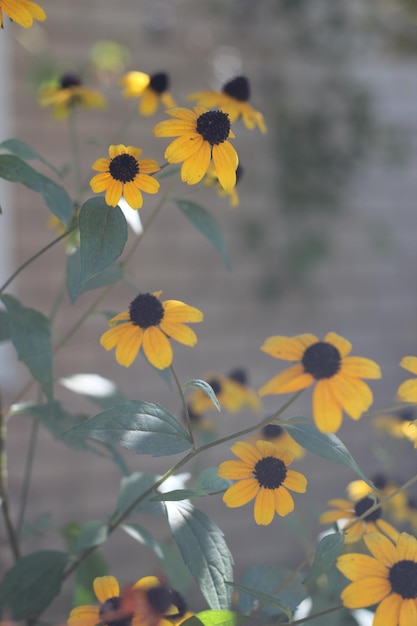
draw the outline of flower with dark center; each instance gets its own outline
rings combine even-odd
[[[106,350],[116,349],[115,357],[119,364],[128,367],[132,364],[140,349],[151,364],[158,369],[165,369],[171,365],[173,356],[169,337],[185,345],[194,346],[197,342],[197,335],[185,324],[203,321],[203,313],[198,309],[176,300],[168,300],[161,302],[159,298],[162,292],[158,292],[140,294],[129,304],[129,309],[113,317],[109,322],[111,328],[104,333],[99,341]]]
[[[417,539],[411,535],[404,532],[395,540],[391,540],[387,537],[379,533],[370,533],[364,536],[364,541],[372,556],[365,554],[348,553],[338,557],[336,566],[351,583],[341,592],[341,598],[344,606],[350,609],[356,609],[377,605],[373,621],[373,626],[410,626],[416,623],[417,615]]]
[[[259,395],[288,393],[302,390],[314,384],[313,399],[313,415],[316,426],[322,433],[335,433],[341,425],[344,411],[353,419],[357,420],[373,403],[373,395],[368,385],[363,382],[363,378],[376,379],[382,377],[378,364],[368,358],[348,356],[351,350],[351,342],[333,332],[329,332],[322,341],[312,334],[304,334],[293,337],[277,336],[269,337],[261,347],[261,350],[274,357],[299,363],[280,373],[260,388]]]
[[[90,185],[94,193],[105,192],[105,201],[110,206],[117,206],[123,194],[126,201],[132,209],[140,209],[143,205],[143,192],[154,194],[158,192],[160,184],[152,175],[161,169],[155,160],[139,158],[143,151],[137,147],[120,145],[110,145],[108,152],[110,158],[101,158],[95,161],[91,168],[101,173],[94,176],[90,181]]]
[[[196,107],[192,110],[181,108],[175,108],[168,111],[169,115],[175,119],[163,121],[157,124],[153,130],[155,137],[178,137],[170,143],[165,152],[165,157],[169,163],[182,163],[181,170],[181,180],[191,185],[199,183],[207,172],[212,161],[220,185],[227,190],[233,189],[236,183],[236,171],[238,164],[238,156],[234,148],[227,139],[234,138],[229,117],[224,111],[208,111],[202,108]]]
[[[106,101],[103,95],[98,91],[87,87],[83,85],[81,78],[78,74],[70,72],[64,74],[52,85],[41,89],[38,93],[38,99],[41,106],[51,106],[55,118],[60,119],[67,118],[70,113],[78,107],[94,109],[104,109],[106,106]]]
[[[205,186],[211,187],[215,187],[218,195],[222,197],[229,197],[229,204],[231,208],[239,207],[239,196],[237,186],[242,177],[244,171],[242,167],[239,162],[236,171],[236,185],[231,189],[226,190],[222,187],[216,174],[214,166],[210,165],[206,175],[203,181]]]
[[[4,27],[3,22],[3,12],[15,23],[25,28],[30,28],[33,24],[34,20],[42,22],[46,20],[46,12],[37,4],[30,0],[0,0],[0,29]]]
[[[228,114],[231,123],[235,123],[238,119],[242,119],[243,122],[248,129],[253,129],[257,126],[262,133],[266,133],[266,126],[262,114],[254,109],[249,103],[250,93],[250,86],[247,77],[241,75],[233,78],[225,83],[220,91],[209,90],[190,94],[187,99],[196,101],[198,106],[210,109],[216,108]]]
[[[416,413],[415,406],[408,406],[399,409],[397,412],[390,414],[386,414],[376,415],[372,420],[374,427],[379,431],[398,439],[405,438],[414,443],[414,447],[417,447],[417,426],[415,422],[416,418]]]
[[[228,507],[237,508],[255,500],[254,511],[255,522],[260,525],[270,525],[276,512],[279,516],[287,516],[294,508],[294,501],[288,489],[303,494],[306,490],[307,481],[304,475],[288,468],[294,458],[288,450],[278,448],[268,441],[258,440],[255,446],[243,441],[236,442],[231,448],[232,452],[240,459],[227,461],[220,464],[218,471],[220,477],[238,481],[225,491],[222,499]]]
[[[175,102],[169,92],[170,82],[169,75],[165,72],[159,72],[151,75],[138,71],[131,71],[119,80],[124,90],[122,95],[126,98],[140,98],[138,109],[139,113],[144,116],[150,116],[154,114],[161,103],[166,110],[175,107]]]
[[[408,379],[402,383],[399,387],[397,392],[398,396],[401,401],[406,402],[417,403],[417,360],[417,356],[407,356],[402,358],[400,365],[401,367],[415,375],[416,377]]]
[[[358,541],[365,535],[372,532],[378,532],[383,533],[391,539],[395,541],[399,534],[395,528],[383,518],[384,511],[390,508],[384,504],[384,510],[380,507],[369,513],[362,519],[358,519],[379,502],[377,494],[364,480],[358,480],[350,483],[347,488],[348,495],[349,499],[336,498],[328,501],[329,506],[334,507],[333,509],[325,512],[319,518],[320,523],[329,524],[340,523],[340,530],[345,532],[345,543],[353,543]]]
[[[217,373],[208,373],[204,376],[204,380],[209,383],[213,390],[222,409],[232,413],[240,411],[245,408],[250,408],[254,410],[259,410],[260,406],[260,401],[257,395],[248,385],[242,384],[233,378]],[[189,396],[189,403],[195,413],[201,414],[215,409],[215,406],[209,396],[202,389],[197,389]]]
[[[256,437],[255,441],[259,438],[270,441],[278,448],[286,448],[291,452],[295,459],[299,459],[303,457],[306,451],[295,441],[284,427],[278,424],[270,423],[263,427],[260,432]]]

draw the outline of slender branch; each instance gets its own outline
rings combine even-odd
[[[10,515],[7,484],[7,462],[6,439],[7,429],[6,418],[2,410],[0,397],[0,506],[2,510],[11,550],[15,561],[19,560],[20,552],[17,534]]]
[[[17,525],[17,533],[19,537],[22,530],[30,486],[31,479],[36,447],[38,428],[39,430],[39,422],[35,418],[32,422],[32,426],[30,436],[29,447],[24,472],[24,476],[20,508]]]
[[[186,422],[188,431],[193,445],[193,449],[195,449],[195,442],[192,430],[191,422],[188,407],[182,387],[177,376],[174,368],[171,363],[170,369],[178,390],[181,399],[184,417]]]
[[[344,608],[343,605],[338,605],[314,614],[312,614],[294,621],[281,623],[280,626],[298,626],[299,624],[303,624],[314,619],[321,617],[340,610]]]
[[[78,138],[76,120],[76,109],[73,108],[68,118],[68,127],[71,150],[71,158],[74,175],[76,191],[75,197],[77,201],[81,201],[82,181],[80,165],[79,150]]]

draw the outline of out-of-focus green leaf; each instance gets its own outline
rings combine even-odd
[[[248,616],[241,615],[235,612],[226,610],[206,610],[195,614],[181,624],[185,626],[238,626],[248,620]]]
[[[220,227],[217,221],[206,209],[197,203],[181,199],[175,199],[175,203],[182,212],[191,222],[212,244],[219,252],[227,268],[230,269],[231,265],[226,246]]]
[[[7,571],[0,585],[0,614],[8,616],[17,621],[33,618],[40,612],[47,608],[52,601],[60,592],[63,572],[68,560],[68,554],[64,552],[46,550],[32,553],[19,559],[11,569]]]
[[[23,160],[13,155],[0,155],[0,177],[11,182],[17,182],[21,183],[32,190],[41,194],[44,198],[46,204],[52,213],[68,227],[74,212],[74,206],[72,200],[63,187],[45,176],[37,172]]]
[[[71,437],[91,438],[104,443],[112,443],[134,451],[140,454],[150,454],[154,456],[165,456],[185,451],[191,447],[190,435],[179,422],[160,405],[139,401],[133,401],[124,404],[118,405],[95,416],[68,431]]]
[[[115,264],[111,265],[98,274],[87,280],[81,288],[79,285],[80,281],[81,261],[80,251],[78,248],[75,252],[67,257],[66,274],[66,283],[68,295],[73,304],[80,294],[89,291],[103,287],[115,283],[123,277],[123,270],[120,266]]]
[[[216,395],[211,385],[203,380],[197,379],[193,379],[188,381],[183,385],[183,389],[185,390],[190,387],[198,388],[206,394],[213,403],[216,408],[218,412],[221,412],[221,407]]]
[[[52,164],[45,159],[38,153],[34,150],[25,142],[18,139],[11,138],[0,143],[0,149],[4,149],[18,157],[25,160],[38,160],[45,165],[51,169],[54,173],[60,177],[61,175],[60,171]]]
[[[344,546],[344,540],[345,538],[343,533],[333,533],[322,538],[315,553],[312,565],[308,575],[303,582],[307,585],[314,581],[317,577],[326,572],[331,568],[342,551]]]
[[[290,620],[292,616],[292,611],[275,596],[266,593],[259,590],[260,589],[255,590],[239,584],[234,584],[233,587],[238,590],[256,599],[257,602],[272,607],[275,611],[279,613],[284,613]]]
[[[120,484],[120,488],[115,516],[123,513],[141,496],[146,492],[151,489],[153,485],[157,482],[159,476],[140,472],[135,472],[129,476],[123,477]],[[153,514],[164,514],[164,508],[162,503],[149,501],[155,491],[151,491],[131,513],[141,512]]]
[[[189,502],[166,503],[166,508],[168,520],[172,533],[184,561],[198,585],[209,606],[213,609],[227,610],[231,603],[232,593],[232,587],[227,583],[233,581],[233,559],[220,528],[203,513],[192,506]]]
[[[148,547],[156,554],[159,559],[163,559],[164,555],[163,551],[160,545],[148,530],[136,524],[128,523],[130,524],[123,524],[119,527],[123,530],[131,537],[142,544]]]
[[[123,251],[127,240],[127,227],[126,220],[120,208],[108,206],[103,197],[93,197],[85,202],[80,209],[79,221],[80,239],[80,270],[78,286],[76,290],[72,290],[73,297],[79,295],[84,289],[88,281],[105,270],[117,260]]]
[[[8,312],[10,337],[19,358],[28,368],[34,379],[40,384],[48,399],[52,399],[53,391],[52,356],[52,348],[50,338],[49,320],[41,313],[31,308],[24,307],[14,296],[4,294],[1,299]]]
[[[3,310],[0,310],[0,342],[10,340],[9,318],[7,312]]]
[[[77,553],[89,548],[93,546],[97,546],[105,542],[108,536],[108,524],[101,521],[91,520],[82,526],[74,548]]]

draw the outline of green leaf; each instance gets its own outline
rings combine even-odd
[[[232,587],[226,583],[233,580],[233,572],[232,567],[233,559],[220,528],[203,513],[195,508],[188,502],[167,503],[166,508],[168,520],[173,536],[184,561],[198,585],[209,606],[213,609],[227,610],[231,603],[232,595]]]
[[[151,490],[148,496],[142,500],[138,506],[136,506],[132,513],[142,512],[152,514],[164,514],[164,508],[162,504],[158,502],[153,502],[149,500],[154,493],[153,486],[157,481],[159,477],[155,475],[140,472],[136,472],[121,479],[120,488],[115,516],[122,514],[137,500],[147,491]]]
[[[211,385],[203,380],[197,379],[193,379],[188,381],[183,385],[183,389],[185,390],[190,387],[194,387],[199,389],[205,393],[213,403],[216,408],[218,412],[221,412],[221,407],[216,395]]]
[[[74,548],[74,552],[78,553],[93,546],[97,546],[106,541],[108,536],[108,524],[101,521],[91,520],[82,526]]]
[[[47,607],[60,592],[63,572],[68,560],[68,553],[62,552],[45,550],[32,553],[18,560],[16,564],[5,574],[0,587],[0,614],[7,615],[17,621],[33,618]]]
[[[0,310],[0,342],[10,340],[9,317],[6,311],[2,310]]]
[[[56,175],[60,177],[61,175],[60,171],[53,165],[46,160],[38,153],[34,150],[26,143],[20,140],[11,138],[0,143],[0,149],[4,149],[18,157],[25,160],[38,160],[45,165],[51,169]]]
[[[79,285],[81,266],[81,256],[80,251],[78,248],[75,252],[67,257],[66,274],[66,285],[69,298],[73,304],[80,294],[89,291],[96,289],[115,283],[123,277],[123,270],[121,266],[115,264],[111,265],[101,272],[88,280],[80,289]]]
[[[233,587],[241,592],[243,592],[250,596],[254,598],[260,603],[264,605],[268,605],[276,609],[280,613],[284,613],[290,620],[292,616],[292,611],[280,601],[277,597],[263,592],[258,589],[257,590],[251,589],[245,586],[237,584],[233,584]]]
[[[203,470],[199,475],[197,481],[196,489],[200,491],[204,492],[209,495],[223,491],[233,484],[232,480],[225,479],[218,476],[218,467],[211,467]]]
[[[48,399],[52,399],[53,391],[52,356],[52,348],[50,338],[49,320],[41,313],[31,308],[24,307],[17,299],[10,295],[4,295],[0,297],[7,310],[9,317],[10,338],[17,352],[18,357],[28,368],[34,379],[40,384]]]
[[[315,553],[312,565],[309,573],[303,582],[307,585],[314,581],[317,577],[326,572],[332,567],[336,560],[343,550],[345,537],[343,533],[333,533],[322,538]]]
[[[52,213],[68,227],[74,212],[74,204],[64,188],[45,176],[41,175],[19,158],[13,155],[0,155],[0,177],[11,182],[17,182],[21,183],[32,190],[41,194],[44,198],[46,204]]]
[[[108,206],[103,197],[95,197],[86,201],[81,208],[79,218],[80,242],[80,273],[76,295],[80,294],[89,280],[110,266],[113,262],[117,260],[123,251],[127,240],[127,227],[126,220],[120,208]]]
[[[182,212],[201,233],[208,239],[221,255],[226,266],[229,270],[231,267],[230,260],[227,251],[225,243],[219,224],[211,214],[204,208],[198,204],[190,201],[179,199],[173,200]]]
[[[207,610],[197,613],[183,622],[181,626],[234,626],[238,626],[248,620],[248,617],[232,611],[226,610]]]
[[[68,435],[89,438],[105,443],[112,443],[134,451],[139,454],[150,454],[154,456],[167,456],[188,450],[191,446],[191,442],[189,434],[179,422],[160,405],[139,401],[133,401],[119,405],[100,413],[68,431]]]
[[[130,524],[123,524],[119,527],[131,537],[142,544],[147,546],[155,553],[158,558],[162,560],[164,556],[163,550],[160,545],[152,535],[149,531],[138,525],[129,523]]]
[[[323,434],[312,424],[292,424],[293,419],[299,421],[300,417],[292,417],[283,426],[288,429],[292,437],[303,447],[307,450],[323,458],[345,465],[351,469],[373,488],[375,488],[371,481],[365,475],[359,467],[346,447],[340,439],[335,434]]]

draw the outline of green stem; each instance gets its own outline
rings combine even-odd
[[[0,506],[2,510],[10,546],[14,560],[17,561],[20,557],[20,552],[17,534],[10,515],[7,484],[7,478],[8,474],[7,469],[7,453],[6,449],[7,427],[6,418],[2,410],[0,397]]]
[[[170,369],[178,390],[181,399],[184,417],[186,422],[188,431],[192,442],[193,448],[195,451],[195,443],[191,423],[188,407],[182,387],[177,376],[174,368],[171,363]]]
[[[82,180],[80,164],[78,135],[76,121],[76,109],[73,108],[68,118],[68,127],[71,152],[71,158],[76,190],[75,195],[76,202],[79,203],[81,199],[82,189]]]
[[[60,235],[36,253],[21,265],[6,281],[0,288],[0,295],[20,273],[24,269],[43,254],[51,248],[57,243],[68,236],[72,232],[77,228],[77,224],[67,229],[64,233]]]
[[[22,490],[21,502],[17,525],[17,533],[19,537],[22,530],[30,486],[30,483],[32,474],[32,470],[34,462],[35,453],[39,423],[35,418],[32,422],[32,426],[30,436],[28,453],[24,473],[24,478]]]
[[[343,605],[338,605],[311,615],[304,617],[306,618],[301,618],[297,620],[289,622],[281,622],[279,626],[297,626],[300,624],[308,623],[307,622],[340,610],[344,608]]]

